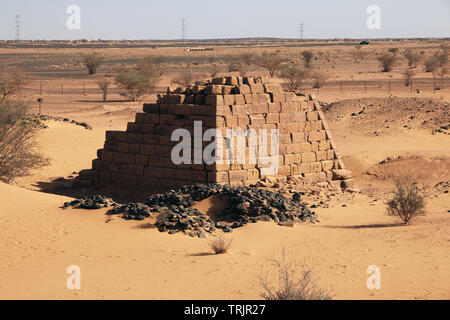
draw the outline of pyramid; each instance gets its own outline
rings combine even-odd
[[[144,103],[142,112],[136,114],[135,121],[128,123],[126,131],[107,131],[104,147],[98,151],[98,158],[93,161],[92,169],[81,172],[79,178],[98,185],[116,185],[126,188],[141,188],[154,192],[158,192],[196,183],[217,183],[235,186],[254,184],[269,176],[283,180],[290,176],[302,179],[308,183],[328,183],[334,188],[350,188],[353,182],[350,171],[346,170],[320,106],[313,95],[303,95],[283,91],[279,84],[270,83],[264,78],[237,77],[231,76],[216,78],[187,87],[181,87],[158,96],[156,103]]]

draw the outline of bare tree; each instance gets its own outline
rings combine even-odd
[[[440,67],[440,62],[438,58],[434,55],[429,57],[424,61],[425,72],[436,72]]]
[[[415,75],[415,70],[412,68],[407,68],[403,73],[404,80],[405,86],[407,86],[408,87],[411,83],[412,79]]]
[[[258,56],[253,60],[256,65],[265,69],[269,72],[270,76],[270,77],[274,77],[277,72],[279,72],[283,64],[283,63],[287,61],[287,58],[283,57],[279,51],[275,51],[277,52],[270,52],[272,53],[264,52],[259,56]]]
[[[2,103],[7,97],[20,92],[23,86],[27,81],[25,76],[21,70],[17,67],[0,67],[0,103]]]
[[[104,62],[105,58],[104,56],[96,52],[87,55],[83,55],[82,57],[82,61],[85,66],[88,70],[88,74],[91,75],[96,74],[96,72],[99,66]]]
[[[312,77],[314,81],[313,87],[316,88],[320,88],[328,81],[329,77],[325,72],[319,71],[314,71]]]
[[[106,102],[109,89],[112,84],[112,82],[110,78],[108,77],[104,77],[104,78],[97,80],[96,83],[102,92],[103,94],[103,101]]]

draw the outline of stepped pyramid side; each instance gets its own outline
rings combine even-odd
[[[93,160],[93,169],[83,173],[79,176],[96,184],[117,184],[127,188],[132,187],[144,188],[156,192],[194,183],[225,183],[234,186],[256,183],[267,176],[271,175],[281,178],[292,176],[304,179],[308,182],[327,182],[334,188],[348,188],[352,186],[351,174],[344,166],[319,103],[310,95],[306,96],[283,91],[280,85],[267,82],[264,78],[233,77],[224,77],[178,89],[159,96],[156,103],[144,104],[142,112],[136,114],[135,122],[129,122],[126,131],[107,131],[104,147],[98,151],[98,159]],[[227,145],[227,130],[250,132],[258,132],[276,130],[278,137],[278,150],[274,153],[269,150],[268,156],[278,160],[276,173],[268,174],[264,170],[268,165],[259,156],[255,164],[248,160],[255,140],[244,135],[244,141],[239,150],[227,158],[232,162],[207,164],[203,161],[177,164],[172,161],[171,155],[173,148],[180,142],[171,140],[172,133],[178,129],[186,129],[192,137],[199,134],[203,135],[209,128],[222,132],[222,138],[216,140]],[[204,141],[196,144],[193,137],[189,152],[193,158],[213,141]],[[196,123],[201,123],[201,129],[195,128]],[[225,157],[228,151],[220,149]],[[243,156],[246,160],[241,162]]]

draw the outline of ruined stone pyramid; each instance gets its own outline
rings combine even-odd
[[[98,151],[98,159],[93,160],[93,169],[85,172],[79,176],[99,185],[116,184],[127,188],[136,187],[156,192],[196,183],[218,183],[236,186],[256,183],[268,175],[283,179],[289,176],[300,178],[310,183],[327,182],[334,188],[349,188],[352,184],[351,174],[345,167],[337,151],[327,123],[319,104],[312,95],[298,95],[293,92],[284,92],[279,84],[268,83],[264,78],[236,77],[218,77],[192,86],[180,88],[158,97],[157,103],[144,103],[143,112],[136,114],[135,122],[129,122],[126,131],[107,131],[104,147]],[[208,145],[211,152],[209,158],[205,156]],[[182,140],[184,148],[179,147]],[[218,135],[211,137],[211,132]]]

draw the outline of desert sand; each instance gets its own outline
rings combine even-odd
[[[352,172],[360,193],[336,193],[325,207],[314,209],[318,214],[320,223],[297,224],[292,228],[279,226],[272,222],[260,222],[237,229],[230,235],[232,246],[227,254],[213,255],[206,239],[192,238],[181,234],[169,235],[147,227],[146,222],[126,221],[119,217],[107,218],[105,209],[94,210],[62,209],[63,203],[74,199],[68,194],[60,195],[52,191],[59,177],[69,178],[83,169],[90,168],[97,151],[103,144],[106,130],[125,130],[127,121],[133,121],[135,112],[140,111],[142,102],[99,102],[99,95],[89,95],[82,98],[68,94],[63,96],[47,94],[47,113],[89,123],[92,130],[61,121],[47,120],[48,129],[40,131],[38,140],[43,154],[51,159],[50,165],[10,184],[0,183],[0,299],[260,299],[261,288],[258,277],[262,270],[273,272],[266,261],[285,247],[290,258],[310,267],[319,286],[331,290],[335,299],[450,299],[450,242],[450,196],[448,192],[450,177],[450,134],[431,134],[432,129],[412,124],[408,130],[399,123],[376,136],[363,125],[356,125],[346,109],[344,119],[337,119],[335,109],[326,112],[334,137],[345,164]],[[406,227],[386,214],[385,202],[392,187],[390,176],[405,168],[418,174],[430,187],[431,194],[427,201],[427,215],[416,219]],[[317,98],[325,104],[347,99],[371,97],[380,98],[390,97],[387,93],[341,93],[336,89],[316,93]],[[81,267],[81,290],[70,290],[66,287],[67,269],[71,264]],[[381,290],[369,290],[366,285],[367,269],[371,264],[381,267]],[[450,95],[448,91],[435,94],[429,92],[424,94],[448,104]],[[350,69],[344,62],[337,67],[347,70],[343,77],[360,76],[358,72]],[[382,127],[385,119],[381,117],[370,123]],[[397,96],[418,96],[406,90]],[[379,164],[389,157],[396,160]],[[440,182],[448,183],[443,187],[434,186]]]

